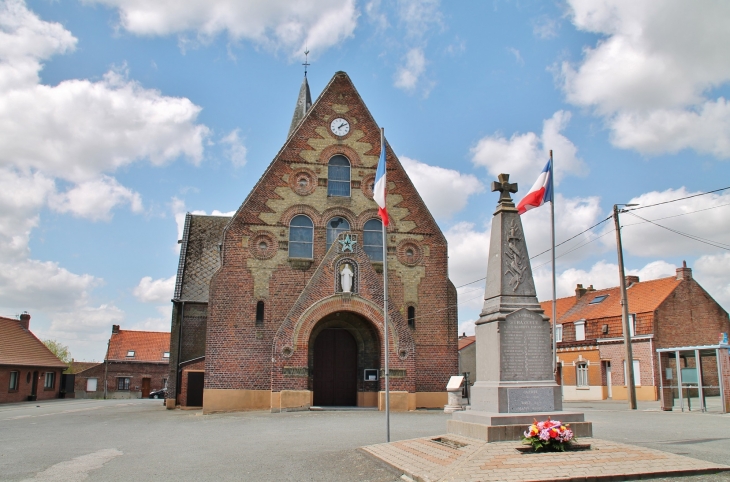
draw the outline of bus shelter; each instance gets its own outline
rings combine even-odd
[[[661,409],[672,410],[676,407],[683,411],[708,411],[724,413],[730,413],[730,346],[725,338],[717,345],[693,346],[657,349],[660,385]]]

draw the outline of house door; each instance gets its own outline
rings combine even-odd
[[[607,397],[612,400],[612,371],[611,364],[610,362],[606,362],[606,371],[607,393]]]
[[[150,378],[143,378],[142,381],[142,395],[141,393],[142,398],[148,398],[150,393]]]
[[[37,396],[37,392],[38,382],[39,372],[34,370],[33,374],[31,392],[31,400],[35,401]]]
[[[205,372],[188,372],[187,375],[187,396],[186,405],[190,407],[202,407],[203,403],[204,373]]]
[[[325,329],[320,332],[315,341],[314,352],[314,372],[313,376],[314,394],[314,405],[323,406],[357,406],[357,347],[354,337],[345,329]]]

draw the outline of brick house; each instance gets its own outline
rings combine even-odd
[[[168,399],[168,407],[202,405],[205,412],[266,409],[274,411],[300,409],[315,405],[382,406],[383,380],[376,375],[383,369],[383,276],[381,223],[372,190],[381,147],[380,130],[346,73],[337,72],[313,105],[305,76],[286,142],[233,217],[186,215],[173,307],[169,388],[177,400]],[[392,150],[386,145],[389,225],[387,234],[391,410],[444,406],[447,400],[445,385],[458,369],[456,291],[448,278],[447,241]]]
[[[76,373],[75,384],[75,398],[103,398],[118,399],[147,398],[151,391],[165,388],[169,371],[169,359],[170,333],[128,330],[121,330],[119,325],[113,325],[104,362],[92,366]],[[106,379],[106,395],[104,390]]]
[[[627,276],[627,292],[637,400],[658,400],[660,384],[656,349],[684,346],[716,345],[720,333],[730,331],[728,314],[692,277],[692,270],[685,265],[677,269],[676,276],[641,282],[637,276]],[[557,299],[557,325],[556,334],[559,375],[565,400],[627,399],[625,376],[625,355],[619,287],[598,290],[578,284],[575,297]],[[713,378],[717,386],[717,363],[713,360],[704,371],[709,380]],[[546,314],[552,312],[552,301],[540,303]]]
[[[477,379],[476,360],[476,335],[468,336],[465,333],[458,338],[458,371],[459,375],[463,375],[465,372],[469,374],[469,382],[472,386]]]
[[[58,398],[61,384],[61,374],[68,366],[59,359],[29,330],[30,314],[25,313],[20,315],[20,319],[15,319],[0,317],[0,403],[8,403],[25,401],[44,400]]]

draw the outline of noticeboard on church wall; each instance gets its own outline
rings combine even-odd
[[[378,381],[378,369],[365,369],[364,372],[364,380],[367,381]]]

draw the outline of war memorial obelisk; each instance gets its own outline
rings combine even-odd
[[[517,193],[517,183],[509,183],[509,174],[500,174],[497,182],[492,182],[492,191],[500,192],[499,202],[492,222],[489,255],[483,308],[476,326],[476,350],[477,380],[471,389],[471,408],[464,411],[455,412],[448,424],[448,432],[490,441],[517,440],[533,419],[544,420],[548,417],[570,423],[577,436],[591,436],[591,423],[585,422],[583,413],[562,411],[561,387],[556,383],[552,367],[552,331],[549,318],[545,316],[538,302],[521,220],[510,193]]]

